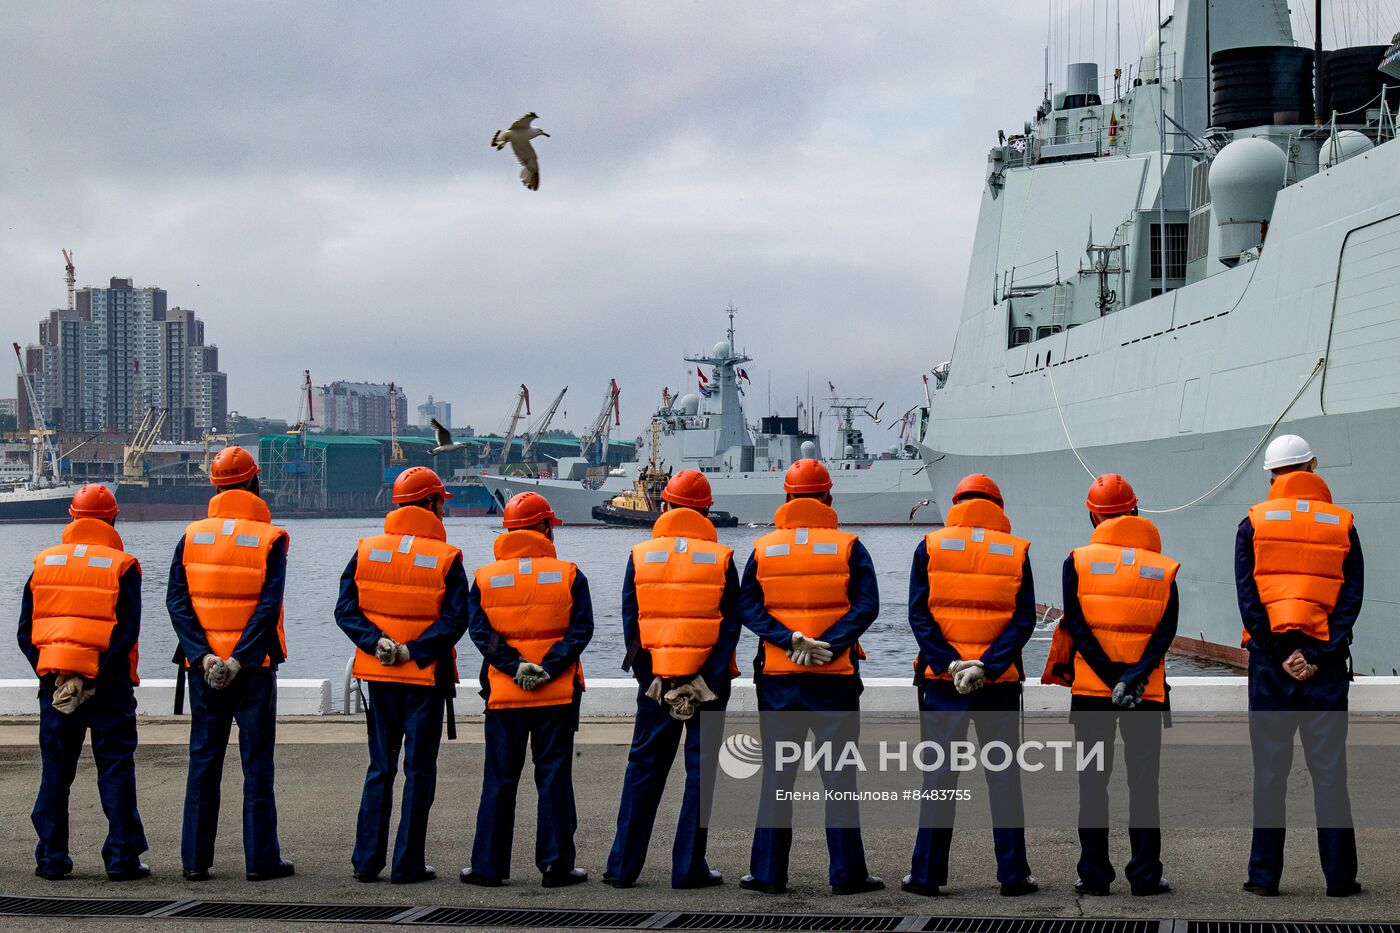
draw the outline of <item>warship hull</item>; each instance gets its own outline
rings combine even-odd
[[[918,507],[934,494],[929,473],[918,460],[881,460],[872,462],[868,468],[849,470],[832,467],[834,505],[844,525],[933,525],[941,522],[941,514],[935,506]],[[631,477],[612,476],[598,489],[590,489],[577,482],[517,477],[481,476],[479,481],[502,503],[519,492],[534,491],[546,496],[558,516],[567,524],[600,524],[593,514],[593,508],[632,488]],[[714,508],[733,514],[740,524],[771,524],[774,513],[784,500],[781,472],[769,471],[748,473],[707,473],[715,500]]]
[[[1064,557],[1091,534],[1083,499],[1092,474],[1122,472],[1136,487],[1144,512],[1162,528],[1165,551],[1182,562],[1180,635],[1222,644],[1239,644],[1240,627],[1233,576],[1235,532],[1248,507],[1268,496],[1260,450],[1269,436],[1296,432],[1310,441],[1335,501],[1353,511],[1369,569],[1365,601],[1353,648],[1357,671],[1389,674],[1400,665],[1400,629],[1392,624],[1400,601],[1400,578],[1390,572],[1400,557],[1400,143],[1391,140],[1279,192],[1267,243],[1258,259],[1026,345],[1005,348],[1005,310],[969,295],[947,383],[934,394],[921,446],[940,503],[965,472],[988,472],[1001,484],[1015,532],[1030,538],[1040,601],[1061,605],[1060,570]],[[1012,216],[1023,213],[1031,185],[1012,172],[999,199],[985,193],[969,282],[990,280]],[[1041,197],[1085,169],[1071,165],[1034,169]]]

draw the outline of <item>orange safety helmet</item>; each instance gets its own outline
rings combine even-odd
[[[447,499],[454,497],[446,489],[442,481],[436,472],[428,467],[414,466],[405,470],[397,476],[393,484],[392,495],[392,502],[396,504],[416,502],[435,494]]]
[[[953,505],[957,503],[966,495],[975,493],[983,495],[995,502],[999,506],[1004,506],[1003,496],[996,482],[986,475],[979,473],[974,473],[966,476],[958,484],[954,491],[952,498]]]
[[[106,486],[99,484],[88,484],[81,487],[74,496],[68,512],[72,518],[112,519],[120,513],[114,496]]]
[[[1106,517],[1123,515],[1132,511],[1138,505],[1138,499],[1131,485],[1120,474],[1103,474],[1095,479],[1089,489],[1086,500],[1086,506],[1091,513]]]
[[[250,454],[242,447],[230,446],[218,451],[210,466],[210,479],[212,484],[219,487],[238,484],[251,479],[260,473],[260,469]]]
[[[504,508],[502,526],[507,529],[527,528],[547,520],[553,525],[560,525],[563,521],[556,517],[544,496],[534,492],[521,492],[510,499]]]
[[[667,483],[662,493],[662,499],[675,505],[697,508],[707,508],[713,505],[713,496],[707,479],[699,470],[687,469],[676,473]]]
[[[826,492],[832,490],[832,482],[829,472],[820,461],[813,459],[799,459],[790,466],[785,475],[783,486],[785,492],[791,494],[808,494]]]

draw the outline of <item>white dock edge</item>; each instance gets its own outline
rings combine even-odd
[[[309,715],[328,715],[332,710],[331,680],[278,678],[278,716]],[[36,715],[38,710],[37,697],[37,679],[5,679],[0,681],[0,715]],[[167,716],[172,715],[176,681],[172,679],[145,679],[135,688],[138,714]],[[185,703],[186,716],[189,709],[188,696]]]
[[[1247,679],[1243,676],[1192,676],[1171,680],[1171,706],[1178,712],[1200,712],[1245,713],[1247,709]],[[586,717],[631,717],[635,710],[636,682],[622,679],[590,679],[583,697],[581,713]],[[862,711],[911,713],[917,709],[915,692],[910,678],[888,678],[866,677],[861,702]],[[1400,677],[1360,676],[1352,683],[1350,694],[1350,709],[1355,712],[1400,714]],[[1066,688],[1027,682],[1024,695],[1025,710],[1029,712],[1068,711],[1071,692]],[[758,709],[752,681],[746,679],[734,683],[729,710],[749,713]]]

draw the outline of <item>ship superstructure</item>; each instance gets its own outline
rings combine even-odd
[[[1295,46],[1286,3],[1181,1],[1146,47],[1132,78],[1099,83],[1095,64],[1071,64],[1065,90],[1047,96],[1021,134],[992,149],[953,359],[937,367],[921,445],[941,504],[965,472],[986,471],[1001,483],[1016,532],[1030,537],[1041,601],[1057,604],[1061,561],[1090,534],[1082,500],[1092,473],[1121,472],[1134,483],[1169,552],[1181,560],[1181,636],[1238,645],[1233,553],[1236,525],[1269,488],[1257,455],[1276,428],[1308,437],[1339,503],[1355,510],[1369,566],[1390,567],[1400,553],[1400,153],[1395,120],[1400,81],[1379,72],[1384,45],[1325,53],[1333,84],[1315,94],[1313,51]],[[1388,673],[1400,664],[1400,631],[1388,624],[1400,587],[1393,574],[1373,574],[1367,582],[1368,605],[1356,633],[1357,669]]]

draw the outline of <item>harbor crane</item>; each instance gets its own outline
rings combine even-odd
[[[541,436],[547,431],[556,413],[563,398],[569,389],[566,385],[558,394],[533,428],[527,430],[521,456],[521,463],[528,463],[535,451]]]
[[[145,463],[153,445],[160,435],[168,416],[168,410],[152,407],[147,408],[130,443],[124,447],[122,480],[124,484],[144,486],[148,484]]]
[[[391,467],[404,466],[407,462],[402,446],[399,441],[398,411],[397,407],[398,395],[396,384],[392,380],[389,385],[388,396],[390,427],[391,454],[389,463]]]
[[[612,427],[620,425],[619,388],[614,377],[607,391],[603,405],[598,415],[580,440],[580,455],[595,464],[605,463],[607,459],[607,446]],[[669,400],[665,406],[669,407]]]
[[[33,385],[23,363],[20,345],[16,342],[13,346],[30,409],[31,425],[31,483],[35,485],[43,485],[44,459],[48,461],[51,480],[54,485],[60,482],[60,465],[58,452],[52,441],[53,430],[48,427]]]
[[[75,306],[75,286],[76,282],[75,271],[75,265],[72,253],[67,249],[63,249],[62,252],[65,262],[65,279],[67,291],[67,304],[69,310],[74,310]]]
[[[530,415],[529,392],[525,385],[521,384],[514,408],[509,420],[509,424],[505,433],[499,462],[503,466],[508,462],[511,448],[520,419],[522,406],[526,417]]]

